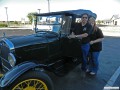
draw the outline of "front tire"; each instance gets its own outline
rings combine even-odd
[[[48,75],[40,71],[30,70],[32,71],[29,71],[25,73],[18,78],[11,84],[9,88],[11,89],[9,90],[55,90],[53,89],[53,85],[52,81]]]
[[[2,63],[0,58],[0,79],[3,75],[2,68]]]

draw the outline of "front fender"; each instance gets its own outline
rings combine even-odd
[[[17,79],[18,77],[27,71],[38,66],[43,66],[41,67],[46,66],[41,64],[42,65],[38,64],[37,64],[33,62],[25,62],[23,63],[22,63],[16,66],[9,71],[1,78],[0,83],[0,87],[3,87],[7,86]]]

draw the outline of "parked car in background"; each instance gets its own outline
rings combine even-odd
[[[78,65],[79,65],[82,57],[81,47],[80,49],[81,40],[77,38],[73,39],[68,39],[69,34],[70,36],[71,30],[74,30],[74,25],[76,24],[83,13],[87,13],[90,16],[97,17],[95,16],[97,15],[89,10],[85,10],[81,9],[79,10],[73,10],[56,12],[44,13],[39,14],[35,14],[36,17],[35,22],[35,33],[34,33],[30,35],[15,37],[9,37],[5,38],[5,36],[0,42],[0,53],[1,69],[4,74],[0,81],[0,88],[3,90],[31,90],[54,90],[54,86],[50,77],[47,73],[48,72],[53,72],[55,75],[60,76],[64,76]]]

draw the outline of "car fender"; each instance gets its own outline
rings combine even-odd
[[[20,64],[19,64],[14,67],[9,71],[6,73],[5,74],[1,79],[0,82],[0,87],[4,87],[9,85],[18,78],[20,77],[18,76],[20,76],[26,72],[27,71],[34,68],[40,66],[38,67],[42,67],[46,66],[42,64],[37,64],[33,62],[24,62]]]

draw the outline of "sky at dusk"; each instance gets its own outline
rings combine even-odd
[[[112,15],[120,14],[120,0],[50,0],[50,10],[51,12],[58,11],[68,10],[83,9],[87,9],[92,11],[97,14],[97,20],[104,19],[109,19],[113,16]],[[21,18],[25,18],[27,21],[27,14],[31,12],[38,12],[38,9],[42,9],[40,11],[40,13],[43,13],[48,12],[48,0],[0,0],[0,21],[2,20],[6,20],[6,11],[5,7],[7,7],[8,19],[9,20],[21,20]]]

